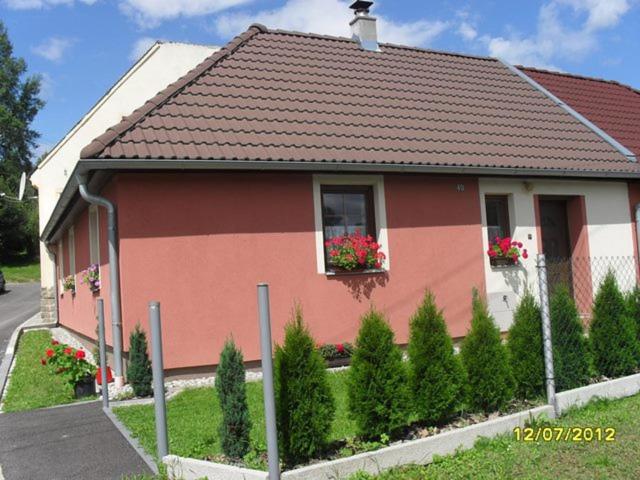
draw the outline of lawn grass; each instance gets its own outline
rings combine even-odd
[[[222,416],[215,388],[201,388],[184,391],[167,403],[167,418],[169,438],[169,449],[172,454],[194,458],[209,459],[222,454],[218,431]],[[153,405],[136,405],[134,406],[114,408],[114,413],[127,427],[134,437],[138,439],[145,450],[152,455],[156,455],[156,444]],[[355,423],[349,419],[347,408],[346,372],[336,372],[328,376],[330,384],[336,400],[336,413],[330,436],[331,441],[355,436]],[[258,453],[266,450],[265,430],[263,404],[262,382],[247,382],[247,396],[251,419],[253,423],[251,433],[251,444]]]
[[[56,375],[48,368],[41,365],[40,360],[44,355],[45,350],[50,346],[52,338],[50,332],[45,330],[27,331],[20,338],[15,361],[15,365],[10,378],[3,410],[9,412],[28,410],[62,404],[70,403],[75,401],[73,389],[62,375]]]
[[[0,269],[3,273],[7,283],[16,283],[35,282],[40,281],[40,265],[39,261],[18,261],[13,263],[0,265]]]
[[[352,479],[399,480],[447,479],[571,479],[584,478],[622,480],[640,477],[640,462],[637,455],[640,450],[640,394],[629,398],[613,401],[598,400],[581,409],[574,409],[553,424],[568,427],[613,427],[617,429],[616,442],[573,443],[569,442],[527,443],[516,441],[512,435],[504,435],[493,440],[480,440],[473,449],[451,456],[441,457],[429,466],[415,466],[399,468],[375,477],[367,475],[356,475]]]

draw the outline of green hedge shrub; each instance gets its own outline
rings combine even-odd
[[[638,358],[638,346],[636,342],[636,333],[633,321],[628,314],[623,296],[618,287],[615,275],[610,271],[602,283],[595,298],[593,308],[593,317],[590,330],[590,338],[594,361],[594,365],[599,373],[608,377],[616,377],[634,373]]]
[[[447,418],[453,414],[460,402],[461,390],[463,383],[463,371],[459,360],[454,353],[453,342],[448,333],[442,311],[437,308],[433,294],[427,290],[422,303],[410,321],[410,335],[408,347],[410,374],[410,385],[412,390],[414,409],[420,419],[429,423],[435,424]]]
[[[638,351],[637,363],[640,368],[640,287],[636,286],[626,297],[627,309],[628,314],[634,323],[636,336],[636,344],[639,346]]]
[[[216,375],[216,389],[222,413],[222,421],[219,428],[222,450],[229,457],[236,459],[241,459],[249,452],[251,424],[246,394],[245,371],[242,353],[236,346],[233,340],[227,340],[221,353]]]
[[[153,393],[152,386],[152,373],[151,362],[148,355],[148,345],[146,335],[138,323],[130,335],[129,344],[129,361],[127,371],[127,378],[132,388],[135,395],[139,397],[149,396]]]
[[[326,446],[335,412],[335,404],[328,381],[325,362],[316,348],[315,343],[304,323],[301,310],[297,307],[293,319],[285,328],[285,338],[283,346],[276,346],[275,357],[275,383],[278,431],[281,455],[286,465],[291,466],[306,462],[319,454]]]
[[[573,298],[567,286],[558,285],[550,298],[550,310],[552,337],[554,370],[556,389],[560,391],[576,388],[588,384],[590,376],[590,358],[587,341],[585,337],[583,325]]]
[[[485,302],[480,299],[478,292],[474,289],[473,298],[473,316],[470,330],[462,343],[460,355],[467,374],[467,396],[470,409],[488,412],[503,408],[512,398],[514,390],[513,379],[506,348],[502,343],[499,329],[489,313]]]
[[[531,399],[543,395],[545,391],[545,375],[542,336],[542,322],[540,309],[531,293],[527,291],[521,300],[514,314],[514,320],[508,335],[508,345],[509,357],[515,383],[515,395],[521,399]]]
[[[401,350],[394,342],[394,334],[383,315],[372,309],[362,317],[349,372],[348,385],[349,408],[356,423],[361,436],[369,439],[378,438],[382,435],[390,434],[407,422],[410,394],[406,369],[403,363]]]

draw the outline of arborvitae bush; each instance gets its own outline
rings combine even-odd
[[[463,371],[459,360],[454,353],[452,340],[448,333],[442,311],[437,308],[433,294],[427,291],[422,303],[410,321],[410,335],[408,349],[410,372],[410,383],[412,391],[414,408],[420,419],[430,423],[437,423],[453,414],[460,401],[461,389],[463,382]]]
[[[511,400],[514,392],[513,379],[506,348],[501,341],[500,331],[489,312],[486,305],[479,297],[478,292],[474,290],[473,297],[473,316],[470,330],[462,343],[460,356],[467,375],[467,396],[469,406],[474,410],[489,412],[502,408]]]
[[[636,344],[638,347],[638,353],[637,362],[640,367],[640,287],[636,286],[626,297],[627,309],[628,314],[634,323],[636,336]]]
[[[146,334],[138,324],[130,335],[129,360],[127,372],[127,377],[135,395],[139,397],[148,396],[152,394],[152,370],[147,351],[148,347]]]
[[[567,286],[559,285],[551,296],[550,301],[551,333],[553,349],[553,356],[555,383],[557,391],[568,390],[582,386],[588,383],[590,375],[590,359],[587,341],[584,335],[583,325],[573,298]]]
[[[368,439],[377,438],[384,434],[389,434],[407,422],[410,397],[407,371],[402,359],[402,352],[394,342],[394,334],[383,315],[372,309],[362,317],[361,323],[352,358],[348,381],[348,392],[349,408],[361,436]]]
[[[518,398],[529,399],[543,395],[545,391],[545,375],[542,336],[542,323],[540,309],[531,293],[527,291],[522,298],[514,314],[514,320],[508,334],[508,347],[510,362],[515,382],[515,393]]]
[[[636,370],[638,355],[638,346],[633,321],[628,314],[623,296],[618,287],[615,275],[610,271],[603,281],[595,298],[593,308],[593,317],[590,332],[591,345],[596,369],[600,374],[609,377],[614,377],[631,374]]]
[[[250,446],[250,438],[251,424],[246,396],[245,371],[242,353],[236,346],[233,340],[228,340],[225,344],[220,356],[220,360],[216,374],[216,389],[222,413],[222,420],[219,431],[223,453],[232,458],[241,459],[248,453]]]
[[[281,455],[286,465],[291,466],[306,462],[319,454],[326,447],[335,412],[335,404],[328,381],[325,361],[316,348],[314,340],[304,323],[301,310],[297,307],[293,319],[285,328],[285,337],[284,344],[275,348],[275,382],[278,432]]]

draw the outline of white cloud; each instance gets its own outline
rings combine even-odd
[[[52,98],[54,87],[54,82],[51,76],[47,73],[39,73],[40,79],[40,93],[39,97],[46,102]]]
[[[465,21],[460,23],[457,32],[463,39],[468,40],[474,40],[477,36],[477,31],[472,25]]]
[[[67,50],[72,46],[73,42],[71,39],[59,37],[51,37],[31,49],[33,53],[48,60],[56,62],[61,60]]]
[[[598,47],[598,35],[601,30],[613,27],[617,24],[630,7],[628,0],[551,0],[540,8],[536,33],[525,37],[514,34],[506,37],[480,36],[480,41],[484,43],[490,55],[502,58],[511,63],[554,69],[553,62],[561,58],[578,59],[583,58]],[[568,7],[575,16],[586,16],[578,28],[570,28],[560,19]]]
[[[243,31],[252,23],[262,23],[269,27],[347,37],[351,36],[349,22],[353,17],[353,13],[348,7],[351,1],[339,0],[288,0],[281,7],[271,10],[265,10],[253,13],[244,12],[221,15],[216,20],[214,25],[216,31],[219,35],[229,37]],[[375,15],[378,20],[379,40],[383,42],[411,45],[424,45],[429,43],[449,27],[449,23],[437,20],[429,20],[423,19],[405,23],[395,22],[379,15]]]
[[[142,37],[135,42],[129,56],[129,59],[134,62],[141,58],[151,46],[155,44],[158,40],[154,38],[150,37]]]
[[[55,7],[61,5],[71,6],[76,2],[73,0],[4,0],[8,8],[16,10],[39,9],[47,7]],[[79,0],[80,3],[92,5],[98,0]]]
[[[236,6],[248,3],[253,0],[120,0],[120,9],[125,13],[136,20],[139,25],[143,27],[152,27],[156,26],[163,21],[177,18],[181,16],[188,17],[200,16],[215,13]]]

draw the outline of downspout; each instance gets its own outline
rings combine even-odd
[[[108,213],[108,235],[109,255],[110,293],[113,346],[115,374],[114,377],[115,386],[119,388],[123,386],[124,382],[123,367],[122,344],[122,332],[121,309],[119,264],[117,218],[117,213],[115,205],[106,198],[91,194],[87,188],[87,179],[85,174],[77,174],[76,178],[80,195],[88,203],[104,207]]]

